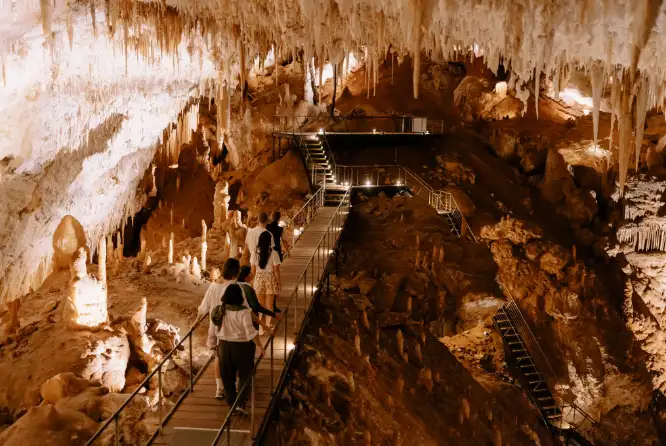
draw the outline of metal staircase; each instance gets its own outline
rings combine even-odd
[[[330,150],[326,150],[325,144],[328,144],[324,134],[319,134],[315,136],[306,135],[300,137],[299,147],[303,158],[310,173],[313,185],[323,185],[325,192],[325,206],[338,206],[344,198],[347,191],[347,187],[337,184],[335,174],[335,162],[331,154]]]
[[[524,391],[540,412],[545,423],[563,444],[576,446],[609,445],[621,445],[621,443],[578,406],[574,403],[557,402],[548,385],[548,381],[555,382],[556,376],[544,353],[522,315],[521,311],[504,285],[499,283],[507,296],[508,302],[500,308],[493,318],[494,325],[504,342],[507,361],[514,372]]]

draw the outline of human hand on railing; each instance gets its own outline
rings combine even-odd
[[[259,352],[259,357],[261,357],[265,356],[266,353],[265,349],[262,345],[258,345],[257,348]]]

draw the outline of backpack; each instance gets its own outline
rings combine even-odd
[[[211,320],[214,325],[219,328],[222,324],[224,317],[226,313],[225,304],[221,303],[213,308],[211,312]]]

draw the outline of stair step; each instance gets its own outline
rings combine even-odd
[[[541,407],[541,410],[550,410],[559,409],[561,408],[557,405],[548,405],[550,406],[545,406]]]
[[[518,361],[520,361],[525,360],[531,358],[528,356],[522,356],[514,358]]]

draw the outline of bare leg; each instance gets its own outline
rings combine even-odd
[[[271,296],[269,295],[264,294],[260,294],[256,297],[258,298],[259,302],[264,308],[271,309],[267,304],[271,301]],[[271,319],[270,317],[263,315],[259,315],[265,317],[265,321],[266,325],[270,325]]]

